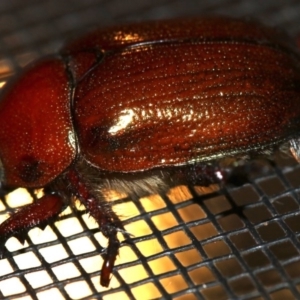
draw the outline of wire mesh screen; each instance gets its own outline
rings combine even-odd
[[[259,171],[252,175],[249,183],[240,188],[211,186],[207,188],[179,186],[162,195],[153,195],[133,201],[125,195],[110,194],[114,209],[124,222],[126,230],[132,234],[132,243],[124,245],[120,250],[110,288],[101,287],[99,279],[100,270],[107,241],[99,231],[96,222],[84,212],[84,207],[79,206],[75,209],[68,207],[54,224],[49,224],[45,230],[31,229],[23,246],[13,237],[5,244],[8,250],[6,257],[0,261],[0,299],[175,299],[179,300],[206,299],[300,299],[300,221],[299,206],[300,166],[284,153],[277,153],[275,166],[259,160]],[[203,1],[148,0],[127,2],[122,0],[56,1],[12,0],[0,2],[0,81],[2,86],[9,77],[31,61],[45,54],[55,52],[65,39],[91,28],[126,21],[202,15],[218,13],[240,17],[251,16],[271,25],[281,26],[293,35],[300,31],[300,0],[237,1],[233,0]],[[41,196],[42,191],[29,191],[18,189],[5,196],[0,203],[0,223],[18,207],[30,203]]]

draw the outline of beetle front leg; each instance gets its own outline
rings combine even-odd
[[[7,240],[11,237],[15,237],[22,243],[24,243],[24,239],[23,234],[28,231],[28,230],[37,226],[41,227],[42,229],[52,220],[60,214],[63,209],[64,205],[63,199],[59,195],[55,194],[46,194],[37,201],[20,209],[19,211],[13,214],[5,221],[0,225],[0,258],[3,258],[4,246]]]
[[[110,280],[110,276],[113,270],[113,269],[117,255],[119,254],[120,242],[117,237],[118,231],[125,231],[122,224],[118,218],[112,210],[107,207],[104,209],[99,205],[99,201],[94,198],[89,198],[84,204],[89,212],[95,219],[100,226],[101,231],[106,238],[108,238],[108,245],[101,271],[101,275],[100,282],[102,286],[108,287]]]

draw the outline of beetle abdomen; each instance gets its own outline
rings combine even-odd
[[[300,79],[300,57],[289,56],[283,51],[274,47],[258,44],[254,41],[249,43],[235,41],[207,43],[187,40],[183,42],[175,42],[153,43],[149,45],[139,45],[107,54],[99,66],[78,85],[75,96],[75,114],[78,126],[77,130],[83,154],[90,162],[105,170],[126,172],[142,170],[162,166],[182,164],[196,160],[205,161],[227,155],[238,154],[279,143],[288,139],[299,131],[300,99],[299,95]]]

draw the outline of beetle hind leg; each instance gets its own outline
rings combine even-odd
[[[211,184],[215,184],[235,186],[237,187],[245,184],[251,182],[251,176],[248,174],[254,174],[257,172],[261,172],[262,166],[253,162],[248,162],[244,160],[234,160],[229,164],[225,165],[218,161],[214,161],[210,163],[204,164],[206,163],[193,164],[182,167],[177,168],[172,175],[176,183],[177,182],[192,185],[208,186]]]

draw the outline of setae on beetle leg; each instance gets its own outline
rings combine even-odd
[[[108,245],[107,250],[101,271],[101,275],[100,282],[102,286],[108,287],[111,278],[110,278],[115,262],[117,255],[119,254],[120,242],[117,237],[117,233],[121,232],[127,237],[128,235],[125,231],[123,226],[121,222],[117,216],[113,211],[110,205],[100,199],[97,198],[89,192],[88,186],[82,180],[76,170],[72,169],[68,172],[67,176],[71,185],[72,192],[80,201],[86,208],[92,217],[96,220],[99,225],[101,231],[106,238],[108,238]]]
[[[15,237],[22,243],[24,243],[24,239],[23,234],[32,228],[38,226],[43,229],[48,223],[60,214],[64,207],[64,203],[62,199],[59,195],[52,193],[54,194],[46,194],[37,201],[20,209],[19,211],[13,214],[5,221],[0,225],[0,258],[3,258],[4,246],[7,240],[11,237]]]

